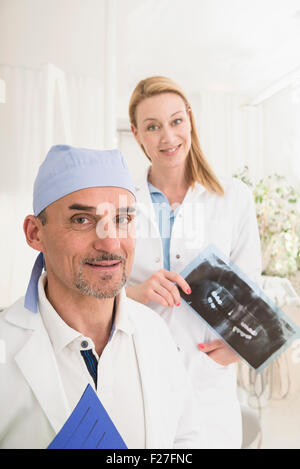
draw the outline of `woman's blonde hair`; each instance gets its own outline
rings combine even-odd
[[[163,93],[174,93],[180,96],[184,102],[187,110],[189,112],[191,124],[191,146],[186,164],[186,176],[188,184],[192,186],[197,182],[204,186],[208,191],[216,193],[220,195],[224,195],[224,191],[214,172],[208,163],[202,151],[196,129],[196,125],[194,116],[187,98],[179,85],[167,77],[161,76],[153,76],[140,81],[134,90],[131,97],[129,105],[129,115],[131,124],[137,129],[136,114],[136,109],[139,103],[145,99]],[[145,154],[150,159],[143,148]]]

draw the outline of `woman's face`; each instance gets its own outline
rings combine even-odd
[[[162,170],[181,166],[184,168],[185,161],[191,146],[191,125],[189,111],[187,111],[183,99],[178,95],[174,93],[168,92],[145,99],[139,103],[136,109],[136,121],[137,127],[132,125],[132,131],[138,143],[143,146],[146,153],[151,160],[152,166]]]

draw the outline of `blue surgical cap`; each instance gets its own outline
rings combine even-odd
[[[134,186],[127,166],[123,156],[119,150],[107,150],[103,151],[81,148],[77,148],[65,145],[56,145],[51,148],[39,169],[34,185],[33,204],[34,214],[37,215],[50,204],[71,193],[85,188],[111,186],[124,188],[135,194]]]
[[[66,145],[56,145],[51,148],[40,167],[34,184],[33,201],[33,208],[35,216],[39,215],[44,209],[52,203],[69,194],[76,191],[92,187],[118,187],[126,189],[135,196],[135,192],[134,185],[127,166],[123,156],[119,150],[106,150],[102,151],[82,148],[78,148]],[[37,313],[38,293],[38,281],[45,265],[43,254],[40,253],[34,265],[26,293],[24,305],[28,309]]]

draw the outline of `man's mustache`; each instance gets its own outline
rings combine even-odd
[[[92,263],[104,261],[109,261],[114,260],[118,261],[125,262],[126,258],[123,256],[118,255],[116,254],[104,252],[96,257],[87,258],[83,259],[82,263],[84,264],[87,263]]]

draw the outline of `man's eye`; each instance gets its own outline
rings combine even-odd
[[[88,223],[90,221],[87,217],[83,217],[83,216],[81,217],[77,217],[73,219],[73,221],[74,223],[82,225]]]
[[[119,225],[123,225],[123,226],[128,224],[132,221],[132,217],[128,215],[123,215],[116,217],[116,223]]]
[[[95,220],[91,217],[83,215],[77,215],[73,217],[72,217],[71,221],[73,228],[78,230],[83,229],[88,229],[92,228],[95,224]]]

